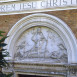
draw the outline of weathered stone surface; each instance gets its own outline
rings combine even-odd
[[[20,60],[25,61],[23,60],[31,61],[29,60],[33,61],[31,60],[38,61],[47,61],[57,63],[66,63],[68,61],[67,54],[67,50],[64,44],[64,43],[58,34],[54,31],[46,27],[34,27],[30,29],[25,31],[19,38],[17,41],[16,46],[15,60],[19,60],[22,61]]]
[[[17,77],[19,73],[20,74],[27,74],[44,76],[53,77],[77,77],[77,64],[74,65],[76,66],[67,63],[67,47],[65,46],[63,41],[59,35],[55,31],[50,29],[46,27],[33,27],[29,29],[24,32],[20,36],[16,43],[15,48],[16,48],[14,52],[15,52],[14,57],[16,61],[17,62],[13,62],[11,68],[8,69],[10,70],[5,69],[7,73],[8,72],[13,71],[15,75],[14,77]],[[45,14],[53,15],[63,20],[71,29],[76,37],[77,39],[77,9],[73,9],[71,10],[54,11],[50,11],[42,12],[43,13],[47,13]],[[13,26],[18,21],[22,18],[31,14],[33,13],[26,13],[24,14],[10,15],[0,16],[0,29],[6,32],[6,34],[8,33]],[[74,56],[75,55],[71,56],[74,57]],[[62,64],[65,63],[67,64]],[[58,64],[59,63],[61,64]]]

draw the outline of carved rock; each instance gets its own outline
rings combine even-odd
[[[41,59],[46,60],[48,60],[52,62],[66,63],[68,61],[67,54],[67,50],[62,39],[60,39],[62,38],[58,35],[59,34],[54,31],[46,27],[34,27],[32,28],[31,28],[26,31],[21,35],[16,43],[15,48],[16,46],[16,52],[14,56],[15,56],[15,60],[22,60],[31,59],[33,60],[38,59],[40,61]]]

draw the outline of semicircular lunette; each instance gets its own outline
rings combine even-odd
[[[39,26],[37,27],[33,27],[27,30],[21,34],[17,41],[15,46],[16,48],[15,52],[16,52],[14,55],[16,61],[21,61],[19,60],[26,61],[30,60],[33,61],[44,61],[58,63],[66,63],[68,62],[67,53],[67,49],[63,41],[57,32],[51,29],[46,27],[41,27],[43,26],[39,27]]]

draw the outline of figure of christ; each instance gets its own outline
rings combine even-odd
[[[35,57],[45,57],[45,52],[47,52],[46,48],[47,42],[47,41],[43,34],[41,30],[41,28],[36,28],[37,30],[33,32],[32,41],[34,42],[34,46],[33,47],[30,51],[32,51],[29,53],[32,53],[36,55],[37,54],[39,54]]]

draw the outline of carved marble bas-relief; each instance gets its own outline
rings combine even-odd
[[[37,60],[41,61],[41,60],[53,62],[58,63],[66,63],[68,61],[67,56],[67,50],[62,39],[61,38],[56,32],[49,28],[45,27],[35,27],[31,28],[22,33],[16,43],[15,47],[16,47],[15,55],[14,56],[16,61],[19,60],[17,61],[22,60],[22,61],[25,60]]]

